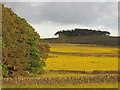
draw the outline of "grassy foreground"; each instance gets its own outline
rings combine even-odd
[[[12,88],[118,88],[118,83],[116,82],[112,82],[108,83],[88,83],[80,84],[76,83],[72,84],[62,84],[48,85],[16,85],[18,86],[14,85],[3,85],[3,88],[9,88],[7,87]]]
[[[90,74],[92,73],[86,74],[77,73],[67,72],[56,72],[48,71],[50,72],[45,72],[42,74],[30,74],[30,77],[34,78],[35,77],[67,77],[80,76],[92,76],[99,75],[103,75],[103,74]],[[108,75],[109,74],[105,74],[104,75]]]

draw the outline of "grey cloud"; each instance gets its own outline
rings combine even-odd
[[[26,3],[28,2],[20,3],[12,3],[6,2],[5,5],[12,8],[14,12],[15,12],[22,17],[26,18],[30,23],[32,23],[36,24],[46,22],[48,21],[56,23],[67,24],[79,24],[88,26],[93,25],[103,25],[112,28],[116,29],[117,27],[117,3],[109,2],[105,3],[105,2],[71,2],[54,2],[38,3],[40,2],[34,3]]]

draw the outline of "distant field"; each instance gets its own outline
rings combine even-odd
[[[58,38],[51,38],[43,39],[44,42],[55,43],[60,43],[58,44],[62,43],[66,43],[77,44],[85,44],[96,45],[111,46],[118,46],[118,40],[120,37],[116,37],[106,36],[81,36],[77,37],[72,37]]]
[[[60,54],[54,54],[52,53],[48,55],[50,56],[46,61],[47,67],[46,65],[45,69],[62,70],[84,70],[88,71],[97,70],[117,70],[118,68],[118,57],[107,57],[109,56],[104,57],[98,56],[100,57],[96,56],[79,56],[74,55],[70,54],[72,55]],[[118,52],[118,48],[102,47],[96,46],[92,46],[94,47],[87,45],[88,46],[84,45],[67,44],[50,44],[51,48],[51,52],[67,52],[71,53],[70,52],[74,53],[75,52],[80,53],[78,52],[83,53],[102,53],[100,54],[106,53],[117,54]]]
[[[105,47],[93,45],[89,45],[75,44],[50,44],[51,50],[51,51],[55,52],[53,51],[58,52],[74,52],[87,53],[110,53],[117,54],[118,52],[118,48],[112,47]]]

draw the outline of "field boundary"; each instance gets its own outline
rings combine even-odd
[[[54,54],[58,54],[69,55],[82,56],[101,56],[114,57],[120,57],[119,55],[110,53],[84,53],[76,52],[78,53],[74,52],[75,53],[67,52],[55,52],[51,51],[50,53]]]
[[[3,85],[6,84],[6,85],[9,84],[9,85],[12,84],[10,85],[15,84],[13,85],[17,84],[18,86],[18,84],[23,85],[32,85],[47,84],[65,84],[80,83],[95,83],[106,82],[104,83],[109,82],[116,82],[120,81],[120,77],[119,79],[118,75],[103,75],[99,76],[101,75],[96,76],[92,75],[90,76],[79,76],[65,77],[43,77],[29,78],[3,78],[2,81]]]
[[[90,71],[86,71],[72,70],[45,70],[45,72],[51,72],[49,71],[54,72],[66,72],[75,73],[88,74],[120,74],[120,70],[96,70]]]

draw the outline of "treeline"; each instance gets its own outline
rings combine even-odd
[[[29,25],[25,19],[18,16],[10,9],[5,7],[2,4],[2,73],[4,77],[14,77],[29,76],[30,73],[42,73],[43,71],[43,67],[46,66],[45,61],[46,57],[47,58],[49,51],[49,46],[46,44],[42,44],[40,38],[39,34],[36,32],[35,31],[30,24]]]
[[[102,36],[109,36],[110,34],[110,32],[106,31],[97,30],[87,29],[79,29],[77,28],[73,30],[64,30],[56,32],[54,35],[58,35],[56,34],[60,35],[64,35],[69,37],[80,36],[99,36],[97,35]]]

